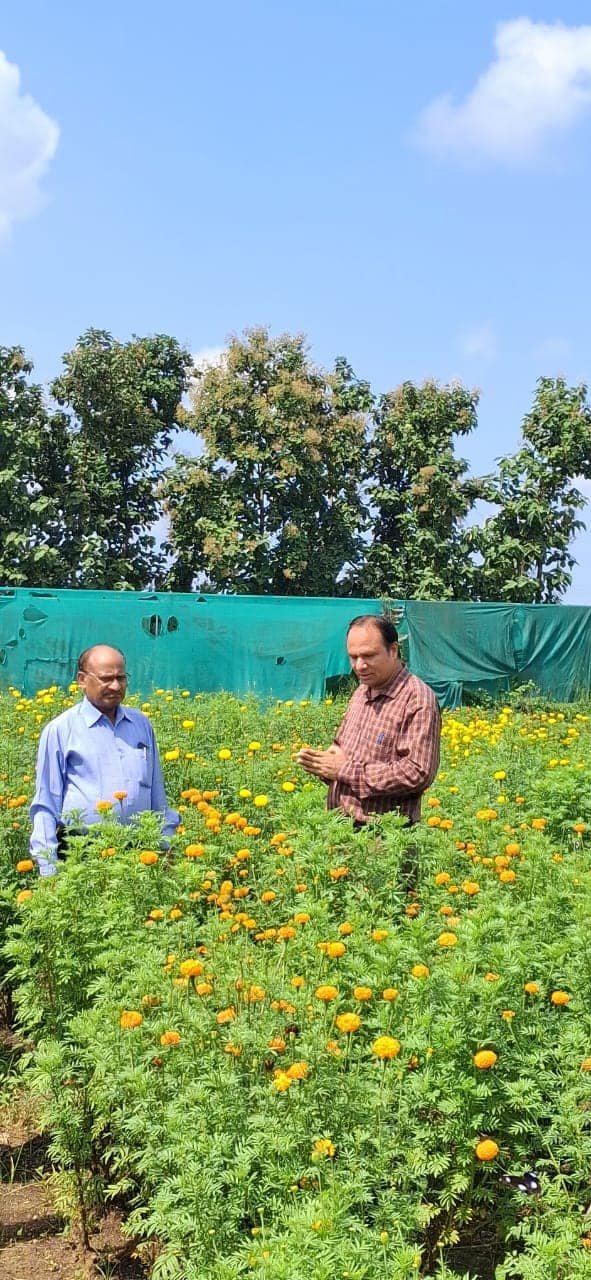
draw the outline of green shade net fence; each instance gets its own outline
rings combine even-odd
[[[379,600],[322,598],[221,596],[193,593],[80,591],[0,587],[0,685],[17,687],[27,697],[53,684],[64,687],[75,677],[77,655],[90,644],[109,643],[124,650],[132,689],[147,696],[155,686],[209,692],[224,690],[243,695],[251,691],[262,698],[321,698],[328,684],[350,673],[344,638],[349,621],[360,613],[381,613]],[[398,622],[403,655],[410,669],[432,686],[442,706],[458,706],[464,694],[497,693],[531,681],[547,696],[566,701],[588,696],[591,689],[591,609],[571,606],[410,602],[394,601],[389,604]]]

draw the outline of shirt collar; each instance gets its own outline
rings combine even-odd
[[[85,722],[89,727],[95,724],[100,720],[104,718],[108,723],[113,724],[107,717],[84,696],[80,705],[80,712]],[[114,724],[116,726],[120,723],[122,719],[130,719],[127,710],[122,704],[119,704],[116,713]]]
[[[387,683],[375,691],[368,688],[364,689],[366,702],[371,703],[382,697],[387,698],[394,698],[398,692],[400,687],[405,683],[409,675],[407,668],[402,666],[391,678]]]

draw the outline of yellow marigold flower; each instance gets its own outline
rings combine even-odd
[[[223,761],[229,760],[233,754],[230,749],[225,747],[218,750],[218,758]]]
[[[557,1006],[565,1006],[571,1001],[571,996],[566,991],[560,990],[556,990],[551,993],[550,999],[553,1004]]]
[[[386,1001],[393,1001],[397,999],[399,995],[398,989],[394,987],[386,987],[382,992],[382,998]]]
[[[591,1057],[586,1057],[588,1058],[583,1059],[581,1063],[581,1070],[587,1072],[591,1071]]]
[[[199,858],[204,856],[205,851],[203,845],[199,844],[189,844],[184,851],[186,857],[191,859],[194,858]]]
[[[338,1030],[346,1034],[350,1034],[356,1032],[359,1028],[361,1024],[361,1019],[356,1013],[347,1012],[337,1015],[335,1022]]]
[[[260,794],[255,796],[253,802],[255,807],[262,808],[267,806],[269,802],[269,797],[264,794]]]
[[[301,989],[305,984],[305,980],[303,976],[299,975],[294,975],[290,980],[290,984],[297,989]]]
[[[122,790],[118,790],[113,793],[115,799],[120,802],[124,800],[128,795],[127,791]]]
[[[32,898],[32,890],[28,889],[25,889],[18,892],[16,896],[16,901],[18,905],[23,904]]]
[[[445,885],[450,882],[451,878],[450,873],[443,871],[438,873],[437,873],[434,879],[434,883],[439,886]]]
[[[203,981],[195,984],[195,991],[197,995],[201,997],[205,997],[209,995],[213,992],[213,987],[211,983],[207,981]]]
[[[309,1073],[309,1064],[305,1061],[295,1061],[287,1070],[287,1074],[291,1080],[301,1081],[306,1079]]]
[[[230,1006],[220,1011],[216,1014],[216,1022],[220,1025],[226,1024],[232,1021],[236,1017],[234,1006]]]
[[[499,873],[499,878],[500,882],[505,883],[511,883],[515,882],[516,878],[516,874],[514,870],[510,869],[502,869]]]
[[[427,827],[434,828],[440,827],[442,821],[440,817],[436,815],[432,815],[427,818],[426,823]]]
[[[391,1060],[398,1056],[401,1046],[398,1040],[388,1035],[384,1035],[377,1038],[372,1045],[372,1053],[378,1058],[382,1060]]]
[[[451,917],[454,913],[454,910],[452,906],[445,904],[438,909],[440,914]]]
[[[411,975],[416,978],[421,979],[429,977],[430,972],[429,968],[425,965],[420,963],[414,965],[411,969]]]
[[[182,721],[182,725],[183,729],[187,730],[191,730],[195,725],[195,721],[192,719],[186,719]]]
[[[257,752],[261,750],[261,742],[257,740],[254,740],[248,743],[248,750],[252,752]]]
[[[338,941],[333,941],[327,943],[324,949],[326,954],[331,958],[340,958],[345,954],[347,949],[345,943]]]
[[[296,929],[291,925],[283,925],[277,931],[277,938],[282,941],[285,940],[289,940],[296,936]]]
[[[181,962],[179,966],[179,971],[182,976],[187,977],[196,977],[201,975],[204,971],[204,966],[202,962],[196,959],[190,958]]]
[[[536,995],[540,993],[540,988],[538,983],[534,981],[529,981],[524,984],[524,992],[529,995]]]
[[[332,881],[337,881],[345,877],[349,874],[349,868],[343,865],[329,869],[329,875]]]
[[[105,814],[109,812],[113,807],[112,802],[105,800],[98,800],[95,806],[95,810],[100,814]]]
[[[353,932],[353,925],[349,921],[345,921],[338,926],[338,932],[343,936],[350,936]]]
[[[372,940],[377,943],[378,943],[386,939],[389,935],[389,930],[384,928],[377,928],[372,931]]]
[[[181,1036],[176,1030],[167,1030],[160,1037],[160,1044],[164,1046],[175,1046],[179,1044],[181,1040]]]
[[[138,1010],[123,1010],[120,1016],[119,1024],[122,1029],[133,1029],[138,1027],[143,1023],[143,1015]]]
[[[169,914],[169,918],[173,921],[182,918],[183,914],[182,909],[175,907],[170,910]]]
[[[25,873],[31,871],[34,867],[34,863],[32,859],[28,858],[17,861],[16,870],[19,873]]]
[[[311,918],[309,913],[305,912],[296,912],[293,917],[295,925],[303,925],[309,923]]]
[[[444,931],[439,936],[437,940],[439,947],[448,948],[454,947],[457,943],[458,939],[456,934],[448,931]]]
[[[101,858],[107,858],[115,856],[117,851],[115,847],[108,847],[101,850]]]
[[[473,1060],[475,1066],[479,1069],[484,1070],[492,1068],[498,1060],[497,1055],[493,1050],[480,1050],[474,1055]]]
[[[461,888],[464,893],[469,896],[474,896],[480,892],[480,887],[478,883],[472,880],[466,879],[462,884]]]
[[[318,987],[314,993],[316,998],[322,1001],[329,1002],[338,998],[338,990],[335,986],[328,984],[323,984]]]
[[[441,801],[434,796],[430,796],[427,800],[427,806],[431,808],[435,808],[441,806]]]
[[[293,782],[288,780],[282,783],[282,788],[283,792],[287,793],[291,793],[295,791],[297,785]]]
[[[164,919],[164,911],[161,909],[155,909],[150,910],[148,918],[155,921],[159,921]]]
[[[155,851],[149,850],[144,850],[137,856],[140,863],[146,866],[150,866],[156,864],[159,860],[159,856]]]
[[[265,890],[261,895],[261,902],[266,903],[270,903],[274,901],[277,895],[274,890]]]
[[[373,991],[371,987],[364,985],[354,986],[353,993],[355,999],[362,1002],[370,1000],[373,995]]]
[[[164,757],[165,761],[169,762],[173,762],[178,760],[180,756],[180,750],[178,747],[173,749],[169,750],[164,753]]]
[[[506,772],[503,770],[497,770],[493,775],[494,780],[501,781],[505,780],[507,776]]]
[[[578,822],[573,825],[573,830],[577,835],[581,835],[585,833],[587,829],[587,824],[583,822]]]
[[[312,1160],[319,1158],[333,1158],[336,1153],[336,1147],[329,1138],[322,1138],[314,1141],[311,1154]]]
[[[534,818],[531,822],[531,828],[534,830],[544,830],[544,829],[548,821],[544,818]]]
[[[510,1009],[502,1010],[501,1017],[503,1020],[510,1021],[516,1016],[514,1011]]]
[[[499,1152],[499,1148],[496,1142],[488,1138],[479,1140],[474,1149],[477,1159],[481,1161],[490,1161],[496,1158]]]
[[[520,853],[521,847],[519,843],[514,842],[510,842],[505,845],[505,852],[509,857],[518,855]]]
[[[284,1071],[278,1071],[275,1075],[273,1081],[273,1086],[277,1092],[283,1092],[288,1090],[291,1086],[293,1082],[292,1078]]]
[[[242,1052],[242,1046],[236,1044],[230,1041],[224,1046],[224,1052],[234,1057],[239,1057]]]

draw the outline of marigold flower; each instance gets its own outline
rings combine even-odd
[[[95,806],[95,810],[100,814],[105,814],[109,812],[113,807],[112,802],[107,800],[98,800]]]
[[[378,943],[386,939],[389,935],[389,930],[384,928],[377,928],[372,931],[372,940],[377,943]]]
[[[242,1046],[236,1044],[230,1041],[224,1046],[224,1052],[234,1057],[239,1057],[242,1052]]]
[[[484,1070],[492,1068],[498,1060],[497,1055],[493,1050],[480,1050],[474,1055],[473,1060],[474,1065],[479,1069]]]
[[[551,993],[550,999],[553,1004],[557,1006],[565,1006],[571,1001],[571,996],[566,991],[560,990],[556,990]]]
[[[393,987],[386,987],[382,992],[382,999],[389,1002],[396,1000],[399,996],[399,992],[397,988]]]
[[[587,1057],[581,1061],[581,1070],[587,1072],[591,1071],[591,1057]]]
[[[454,913],[453,907],[447,904],[444,904],[438,909],[440,914],[451,917]]]
[[[340,941],[333,941],[326,944],[325,954],[332,958],[340,958],[345,954],[347,949],[346,944]]]
[[[138,857],[138,861],[145,866],[151,866],[155,864],[159,861],[159,856],[155,851],[149,850],[143,850]]]
[[[499,1148],[496,1142],[488,1137],[479,1141],[474,1148],[477,1159],[481,1161],[490,1161],[496,1158],[499,1152]]]
[[[25,889],[18,892],[16,896],[16,901],[18,905],[23,904],[32,898],[32,890],[28,889]]]
[[[516,878],[516,874],[514,870],[510,869],[504,869],[499,872],[499,878],[500,882],[505,883],[511,883],[515,882]]]
[[[261,742],[257,740],[254,740],[248,743],[248,750],[255,753],[261,750]]]
[[[122,790],[118,790],[113,793],[114,798],[118,801],[123,801],[128,795],[127,791]]]
[[[373,990],[371,987],[364,985],[354,986],[353,993],[355,999],[362,1002],[370,1000],[373,995]]]
[[[189,958],[181,962],[179,968],[180,974],[185,977],[196,977],[201,975],[204,971],[204,966],[202,962],[193,958]]]
[[[487,971],[484,975],[484,980],[491,982],[500,981],[500,975],[492,971]]]
[[[349,868],[343,865],[329,869],[329,875],[332,881],[337,881],[345,877],[349,874]]]
[[[305,980],[303,976],[299,975],[295,975],[290,979],[290,983],[294,988],[298,989],[302,988],[305,984]]]
[[[117,851],[115,847],[108,847],[101,850],[101,858],[109,858],[115,856]]]
[[[143,1023],[143,1015],[138,1010],[123,1010],[120,1016],[119,1024],[122,1029],[133,1029],[138,1027]]]
[[[142,1003],[146,1008],[157,1007],[160,1005],[160,997],[154,994],[147,994],[142,997]]]
[[[335,1022],[338,1030],[346,1034],[350,1034],[356,1032],[359,1028],[361,1024],[361,1019],[356,1013],[347,1012],[337,1015]]]
[[[338,998],[338,989],[334,986],[329,984],[319,985],[314,994],[316,998],[326,1003]]]
[[[544,818],[534,818],[531,822],[531,829],[535,830],[543,831],[548,821]]]
[[[478,883],[472,880],[466,879],[462,884],[461,888],[464,893],[469,896],[474,896],[480,892],[480,887]]]
[[[322,1138],[314,1141],[311,1154],[312,1161],[316,1158],[333,1158],[336,1153],[336,1147],[329,1138]]]
[[[164,757],[165,761],[169,762],[173,762],[178,760],[180,756],[180,750],[178,747],[173,749],[169,750],[164,753]]]
[[[539,994],[540,990],[539,984],[534,981],[529,981],[524,984],[524,992],[529,995],[535,995]]]
[[[270,903],[274,901],[277,895],[274,890],[265,890],[261,895],[261,902],[266,903]]]
[[[283,792],[288,793],[292,793],[296,788],[296,784],[293,782],[288,780],[282,783],[282,788]]]
[[[510,1021],[516,1016],[514,1011],[510,1009],[502,1010],[501,1018],[506,1021]]]
[[[220,1011],[216,1014],[216,1022],[220,1025],[224,1025],[232,1021],[236,1016],[234,1006],[230,1006]]]
[[[350,936],[353,932],[353,925],[348,921],[343,921],[338,927],[338,932],[343,936]]]
[[[164,910],[156,908],[150,911],[148,917],[150,920],[159,921],[164,918]]]
[[[266,990],[257,984],[250,984],[244,998],[250,1003],[260,1002],[266,998]]]
[[[520,844],[514,842],[510,842],[505,845],[505,852],[509,857],[519,855],[521,848]]]
[[[16,865],[16,871],[19,873],[25,873],[31,871],[34,867],[34,863],[32,859],[27,858],[18,861]]]
[[[499,770],[494,772],[493,776],[494,780],[498,781],[502,781],[506,779],[507,775],[504,770]]]
[[[287,1074],[291,1080],[301,1081],[306,1079],[309,1073],[309,1064],[305,1061],[295,1061],[287,1070]]]
[[[211,983],[207,981],[203,981],[195,984],[195,991],[197,995],[201,997],[205,997],[213,993],[213,987]]]
[[[447,872],[443,871],[438,873],[437,873],[434,879],[434,883],[439,886],[446,885],[451,879],[451,875]]]
[[[334,1056],[341,1056],[341,1050],[340,1046],[336,1040],[332,1039],[327,1042],[325,1047],[327,1052]]]
[[[182,909],[175,907],[170,910],[169,914],[169,918],[174,921],[182,918],[183,914]]]
[[[372,1045],[372,1053],[378,1058],[382,1060],[391,1060],[399,1055],[401,1047],[400,1042],[396,1039],[388,1035],[384,1035],[377,1038]]]
[[[179,1044],[181,1040],[181,1036],[176,1030],[167,1030],[160,1037],[160,1044],[164,1046],[175,1046]]]
[[[429,977],[430,972],[429,968],[425,965],[420,963],[414,965],[411,969],[411,975],[416,978],[421,979]]]
[[[262,808],[267,806],[269,802],[269,797],[264,794],[260,794],[255,796],[253,802],[255,807]]]
[[[203,856],[205,852],[203,845],[199,844],[189,844],[184,851],[186,857],[191,859],[194,858],[199,858]]]
[[[285,940],[289,940],[296,936],[296,929],[291,925],[283,925],[277,931],[277,938],[282,941]]]
[[[287,1091],[291,1086],[294,1079],[284,1071],[278,1071],[275,1075],[273,1081],[273,1086],[277,1092],[282,1092]]]
[[[223,761],[229,760],[233,754],[229,748],[221,748],[218,752],[218,758]]]
[[[578,822],[573,825],[573,830],[577,835],[581,835],[585,833],[587,829],[587,824],[583,822]]]
[[[286,1048],[286,1042],[283,1038],[279,1037],[272,1037],[268,1043],[268,1047],[272,1050],[278,1053],[283,1053]]]
[[[458,939],[456,934],[448,931],[443,931],[439,936],[437,940],[439,946],[445,948],[450,948],[457,945]]]

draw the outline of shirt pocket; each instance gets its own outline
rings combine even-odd
[[[141,747],[131,747],[126,754],[126,764],[130,777],[131,781],[139,787],[151,787],[151,764],[147,748]]]

